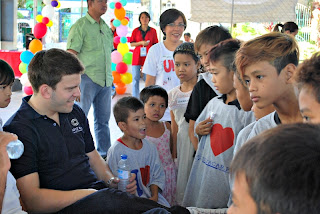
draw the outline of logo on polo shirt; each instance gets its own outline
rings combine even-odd
[[[73,128],[72,127],[72,132],[75,134],[79,132],[83,131],[83,128],[79,126],[78,127],[79,123],[78,120],[75,118],[71,120],[71,122],[72,126],[76,126]]]

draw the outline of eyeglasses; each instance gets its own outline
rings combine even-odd
[[[167,26],[172,27],[185,28],[186,26],[186,25],[181,23],[177,25],[174,23],[171,23],[167,24]]]

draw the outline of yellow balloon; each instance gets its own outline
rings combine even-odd
[[[40,23],[42,22],[43,16],[41,15],[37,15],[36,17],[36,21]]]
[[[117,47],[118,53],[119,51],[122,55],[122,56],[128,52],[129,52],[129,47],[127,43],[119,43]]]
[[[132,81],[132,74],[128,72],[124,73],[126,74],[121,74],[121,81],[126,84],[130,84]]]
[[[58,0],[58,6],[57,4],[56,8],[60,8],[61,6],[61,4]]]
[[[121,24],[125,26],[129,23],[127,19],[125,19],[125,18],[121,20]]]
[[[53,26],[53,22],[50,20],[47,24],[46,23],[47,27],[52,27]]]

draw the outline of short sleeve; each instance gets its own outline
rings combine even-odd
[[[190,119],[196,121],[196,120],[200,114],[201,113],[200,108],[199,102],[201,102],[200,97],[199,82],[194,86],[194,88],[191,94],[184,116],[187,122],[189,122]]]
[[[143,68],[142,72],[151,76],[157,76],[157,64],[159,57],[159,52],[157,55],[157,49],[158,51],[157,45],[155,45],[151,47],[147,55]]]
[[[79,53],[81,51],[83,43],[83,31],[81,31],[80,27],[79,22],[76,22],[71,28],[69,32],[69,34],[67,40],[67,50],[70,49],[71,49]]]

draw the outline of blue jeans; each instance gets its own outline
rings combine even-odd
[[[139,65],[133,65],[132,68],[132,73],[133,77],[132,82],[132,96],[137,97],[135,98],[140,98],[139,93],[140,93],[139,86],[140,76],[140,72],[141,66]],[[145,81],[145,74],[143,74],[143,78]]]
[[[87,117],[91,105],[93,105],[94,123],[94,128],[95,136],[96,140],[97,150],[102,157],[107,157],[107,152],[111,145],[110,141],[110,137],[109,122],[111,110],[111,90],[112,86],[108,87],[103,87],[93,82],[85,73],[81,77],[81,82],[80,86],[81,92],[80,103],[77,103],[83,110]]]

